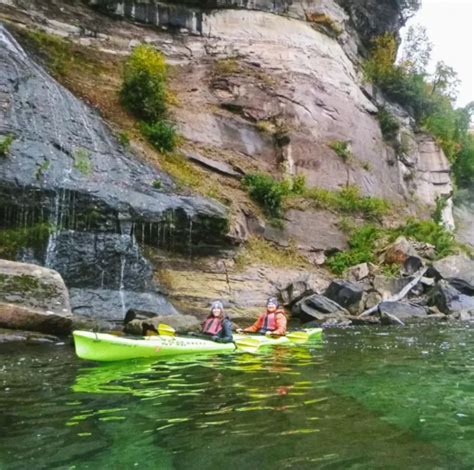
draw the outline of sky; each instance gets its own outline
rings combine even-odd
[[[434,69],[434,64],[441,60],[453,68],[457,72],[461,82],[457,102],[457,106],[463,106],[474,100],[474,0],[422,0],[422,7],[415,16],[409,21],[408,25],[419,23],[426,27],[428,36],[433,44],[432,61],[430,71]]]

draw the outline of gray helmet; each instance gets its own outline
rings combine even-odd
[[[222,312],[224,311],[224,307],[222,302],[217,300],[217,301],[212,302],[212,303],[210,308],[211,314],[213,310],[217,308],[218,310],[219,308]]]
[[[277,307],[279,306],[279,302],[278,302],[277,298],[273,297],[271,297],[267,299],[267,303],[266,304],[267,306],[271,304],[276,306]]]

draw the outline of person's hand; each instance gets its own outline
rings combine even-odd
[[[237,328],[236,331],[236,333],[240,333],[239,334],[244,332],[245,331],[241,328]]]

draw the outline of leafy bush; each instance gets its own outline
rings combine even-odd
[[[454,253],[457,246],[451,233],[447,231],[441,226],[431,220],[418,221],[414,219],[408,219],[405,224],[395,228],[384,229],[371,224],[364,225],[358,228],[348,227],[351,234],[348,242],[349,246],[348,250],[336,253],[327,259],[326,264],[333,273],[337,274],[341,274],[350,267],[363,262],[375,262],[375,253],[378,242],[383,239],[391,242],[401,235],[422,242],[432,244],[435,248],[437,257],[441,258]],[[384,266],[384,274],[394,273],[395,266]]]
[[[165,117],[166,109],[166,78],[167,66],[163,55],[150,45],[140,45],[135,48],[127,61],[124,71],[123,83],[121,91],[121,98],[124,105],[137,117],[149,123],[159,120]]]
[[[418,221],[414,219],[408,219],[405,225],[389,230],[390,239],[393,240],[402,235],[408,238],[411,238],[421,242],[432,244],[435,248],[437,257],[441,258],[450,255],[455,251],[456,243],[453,234],[449,232],[442,226],[432,220]]]
[[[340,212],[349,214],[358,213],[365,217],[374,219],[379,218],[387,213],[390,207],[388,202],[380,198],[366,196],[362,196],[359,189],[355,185],[350,185],[338,191],[331,191],[324,189],[315,187],[307,190],[305,195],[312,200],[316,207],[327,209],[333,209]]]
[[[373,262],[375,257],[375,249],[376,243],[382,234],[381,229],[373,225],[365,225],[355,230],[354,230],[348,242],[350,248],[348,250],[336,253],[327,259],[326,264],[333,273],[337,274],[341,274],[350,267],[365,262]]]
[[[143,123],[141,125],[141,130],[143,134],[154,147],[161,152],[171,152],[176,147],[177,141],[177,136],[175,128],[171,122],[163,120],[161,120],[151,124]]]
[[[345,162],[349,161],[352,157],[352,151],[351,153],[349,142],[343,141],[333,141],[328,144],[331,149],[334,150],[337,155],[342,158]]]
[[[369,57],[364,66],[365,77],[383,90],[388,97],[400,104],[410,111],[419,126],[423,128],[434,136],[450,161],[454,163],[455,173],[459,185],[468,185],[474,178],[474,145],[470,144],[469,123],[474,110],[473,102],[462,109],[454,109],[453,105],[458,83],[457,75],[453,69],[440,61],[437,65],[434,73],[429,79],[424,67],[428,63],[430,47],[419,43],[412,49],[411,54],[417,55],[416,49],[421,53],[419,61],[408,60],[399,64],[395,63],[397,52],[397,42],[392,34],[387,33],[374,39]],[[379,114],[379,118],[384,135],[390,136],[395,130],[394,125],[384,113]]]
[[[278,218],[282,216],[282,209],[284,198],[290,194],[291,192],[288,182],[284,181],[279,181],[275,179],[270,175],[261,172],[257,173],[249,174],[242,179],[242,183],[252,199],[260,205],[268,215]]]
[[[468,135],[462,140],[461,147],[458,154],[458,157],[455,162],[453,168],[454,174],[459,185],[468,188],[474,187],[474,136]]]
[[[5,157],[9,154],[11,146],[14,140],[14,135],[12,134],[7,134],[7,135],[0,137],[0,155],[1,157]]]
[[[377,115],[380,125],[381,130],[385,140],[390,141],[396,138],[397,135],[400,128],[400,125],[397,119],[389,112],[385,108],[381,108]]]

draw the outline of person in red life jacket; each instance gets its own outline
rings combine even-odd
[[[232,330],[232,325],[230,319],[225,315],[222,302],[218,301],[214,301],[211,306],[211,310],[209,315],[202,325],[201,333],[211,336],[212,340],[225,343],[233,341]]]
[[[278,302],[276,298],[268,298],[266,312],[262,313],[253,325],[244,329],[238,329],[237,332],[258,333],[268,335],[276,335],[283,336],[286,334],[287,324],[287,320],[283,309],[279,308]]]

